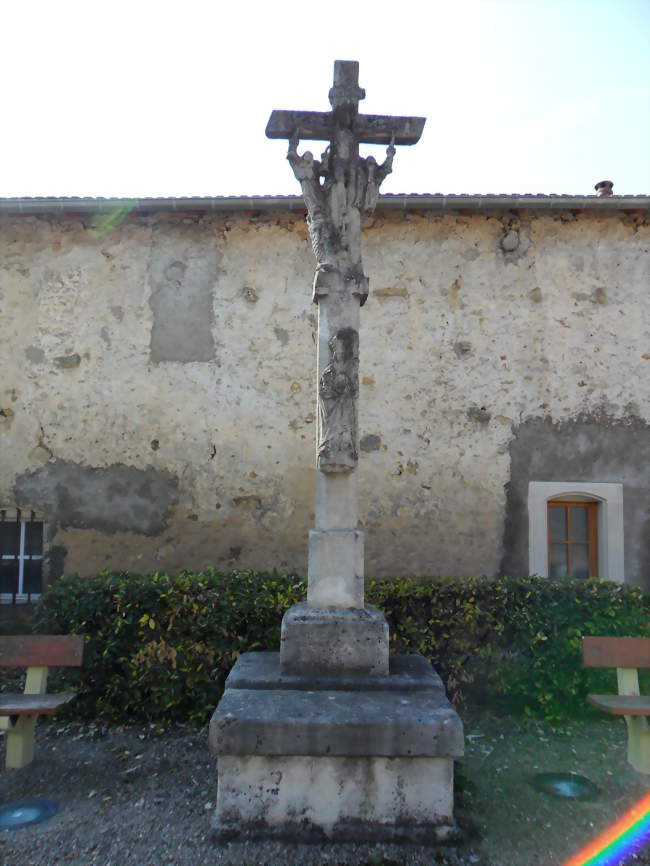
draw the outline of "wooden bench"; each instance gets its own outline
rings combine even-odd
[[[640,695],[638,668],[650,668],[650,638],[634,637],[594,637],[582,638],[583,663],[587,667],[613,667],[617,668],[618,695],[588,695],[587,700],[593,705],[606,712],[624,717],[628,728],[628,761],[633,768],[642,773],[650,773],[650,696]]]
[[[53,715],[58,709],[74,698],[74,693],[47,694],[48,667],[65,666],[77,667],[82,665],[84,636],[25,636],[0,637],[0,667],[18,668],[26,666],[27,670],[24,692],[15,694],[0,692],[0,730],[6,730],[6,768],[21,768],[32,762],[34,754],[34,731],[38,715]]]

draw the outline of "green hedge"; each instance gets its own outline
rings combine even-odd
[[[221,694],[228,671],[241,651],[278,648],[281,618],[286,608],[305,597],[305,584],[299,577],[268,573],[240,572],[223,574],[210,570],[199,573],[139,575],[105,572],[91,578],[64,576],[53,584],[40,606],[36,627],[42,633],[84,633],[88,638],[75,707],[75,713],[117,721],[136,719],[162,722],[183,720],[201,724],[208,719]],[[400,578],[369,582],[366,599],[384,610],[391,628],[391,652],[421,652],[437,666],[453,699],[459,702],[479,685],[496,699],[504,699],[520,711],[556,719],[585,712],[584,697],[589,689],[614,689],[614,674],[582,669],[579,637],[586,634],[650,635],[650,597],[637,588],[600,581],[555,581],[538,578],[522,580],[467,577],[429,580]]]

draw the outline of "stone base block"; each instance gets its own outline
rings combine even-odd
[[[431,843],[447,840],[453,831],[453,762],[451,758],[328,757],[219,755],[218,764],[219,779],[215,823],[216,834],[222,839],[254,836],[289,838],[294,840],[317,841],[325,839],[341,841],[403,841]]]
[[[305,603],[300,603],[289,609],[282,620],[280,659],[282,673],[288,675],[318,675],[330,672],[387,675],[389,670],[389,628],[383,613],[369,605],[360,609],[313,609]]]
[[[438,676],[421,656],[394,657],[390,674],[375,676],[345,672],[311,677],[288,675],[281,670],[277,653],[253,653],[240,656],[228,680],[226,691],[210,722],[209,742],[212,753],[218,756],[218,786],[215,828],[218,838],[267,837],[309,841],[413,841],[432,845],[449,837],[453,830],[453,760],[463,755],[463,725],[447,699]]]
[[[209,741],[214,754],[282,756],[287,755],[357,757],[460,757],[463,753],[463,734],[460,719],[443,694],[437,690],[402,693],[391,691],[313,691],[286,689],[227,689],[210,722]]]
[[[396,656],[386,675],[355,675],[347,671],[309,677],[284,673],[276,653],[247,653],[239,658],[228,679],[225,692],[210,722],[210,749],[219,759],[215,832],[220,839],[266,837],[310,841],[406,841],[433,844],[448,838],[453,830],[453,761],[463,754],[463,725],[446,697],[438,676],[422,656]]]
[[[309,531],[308,574],[308,605],[313,608],[337,607],[342,608],[364,608],[364,575],[363,566],[364,560],[363,531],[356,529],[338,529],[318,530],[314,529]]]
[[[331,673],[310,676],[286,674],[281,671],[279,652],[266,651],[245,653],[238,658],[225,683],[226,690],[233,689],[258,690],[347,691],[355,692],[388,691],[410,692],[415,691],[437,691],[446,700],[442,680],[427,660],[421,655],[394,654],[389,657],[389,673],[385,675],[373,674],[358,675],[353,672]]]

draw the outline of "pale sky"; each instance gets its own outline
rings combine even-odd
[[[3,130],[0,139],[0,196],[150,196],[292,194],[300,191],[285,159],[286,144],[266,139],[264,129],[272,108],[327,110],[334,59],[360,60],[360,83],[368,94],[360,107],[363,112],[427,116],[426,128],[418,146],[398,148],[393,175],[384,183],[383,192],[508,193],[591,193],[597,180],[612,179],[618,194],[650,194],[650,0],[399,0],[395,2],[304,2],[231,0],[109,0],[4,0],[0,5],[0,64]],[[319,143],[305,145],[319,154]]]

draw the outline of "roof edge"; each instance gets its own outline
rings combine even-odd
[[[274,196],[242,196],[155,198],[112,198],[52,197],[0,198],[0,214],[20,215],[105,213],[121,210],[144,213],[177,211],[206,213],[213,212],[304,210],[305,206],[302,196],[292,195]],[[622,211],[650,209],[650,195],[614,196],[609,197],[565,195],[527,194],[386,194],[379,197],[378,210],[423,210],[436,212],[459,211],[479,212],[501,210],[571,210]]]

